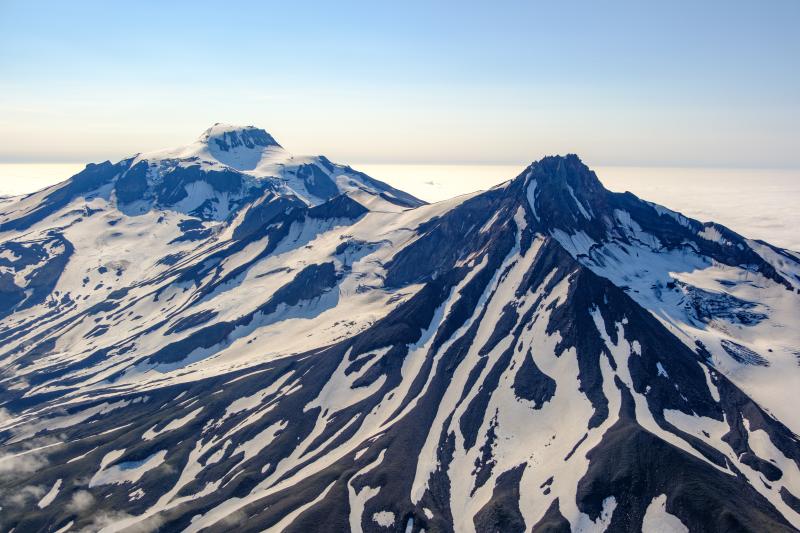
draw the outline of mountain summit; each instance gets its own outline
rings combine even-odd
[[[92,166],[55,187],[0,203],[0,529],[18,531],[445,531],[796,531],[800,524],[800,425],[793,406],[800,377],[800,259],[796,253],[746,238],[715,223],[701,223],[627,193],[611,193],[575,155],[545,157],[499,187],[430,205],[325,157],[292,157],[264,130],[215,125],[193,144]]]
[[[232,219],[244,208],[267,196],[298,202],[313,207],[344,194],[369,208],[400,210],[421,205],[423,201],[349,167],[335,164],[323,156],[294,156],[281,147],[267,131],[251,126],[244,127],[216,124],[203,133],[196,142],[180,147],[139,154],[115,163],[90,164],[83,171],[64,182],[28,196],[19,205],[19,211],[26,211],[26,216],[7,216],[0,212],[0,229],[24,229],[48,216],[76,199],[91,196],[102,196],[127,215],[139,215],[156,210],[164,209],[198,218],[204,221],[220,221]]]
[[[272,136],[262,129],[252,126],[239,126],[226,124],[216,123],[202,134],[199,140],[203,143],[211,145],[214,144],[219,151],[228,151],[240,148],[244,148],[253,149],[271,147],[281,147]]]

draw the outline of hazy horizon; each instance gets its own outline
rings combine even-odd
[[[800,235],[795,230],[800,224],[800,214],[795,205],[800,195],[800,169],[747,169],[687,167],[596,166],[587,162],[607,189],[617,192],[630,191],[643,199],[660,204],[695,219],[720,223],[749,238],[759,239],[800,252]],[[516,177],[529,163],[499,165],[415,164],[401,163],[383,164],[336,161],[353,167],[431,203],[485,189]],[[59,182],[82,169],[84,164],[0,164],[0,194],[26,194]]]

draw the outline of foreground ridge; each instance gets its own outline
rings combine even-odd
[[[796,531],[800,526],[800,423],[792,407],[800,376],[800,259],[796,253],[747,239],[718,224],[698,222],[629,194],[610,193],[576,155],[545,157],[499,187],[431,205],[323,156],[294,157],[263,129],[216,124],[189,146],[91,166],[60,185],[0,203],[0,524],[3,530],[324,531]]]

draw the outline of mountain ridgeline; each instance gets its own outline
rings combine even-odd
[[[430,204],[323,156],[292,156],[265,130],[216,124],[191,145],[91,166],[61,184],[0,203],[0,529],[4,531],[249,531],[562,532],[575,531],[797,531],[800,525],[800,423],[792,404],[800,381],[800,258],[797,253],[744,237],[721,225],[696,221],[628,193],[611,193],[575,155],[545,157],[493,189]]]

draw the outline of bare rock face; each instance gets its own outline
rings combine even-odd
[[[3,531],[481,531],[796,531],[800,525],[800,423],[791,407],[798,381],[800,261],[795,253],[749,240],[722,226],[698,222],[629,194],[609,193],[577,156],[546,157],[500,187],[432,206],[324,157],[291,158],[265,130],[215,125],[191,146],[90,167],[61,185],[2,204],[0,227],[0,526]]]

